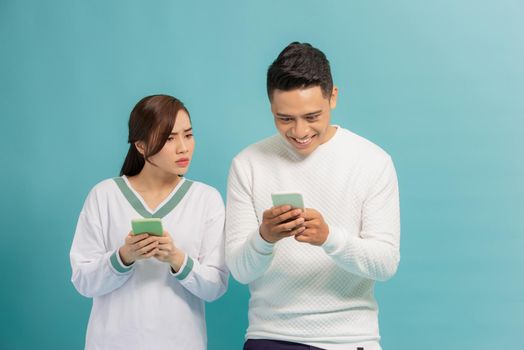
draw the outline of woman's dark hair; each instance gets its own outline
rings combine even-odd
[[[143,98],[136,104],[131,113],[128,125],[129,129],[128,141],[130,145],[127,155],[120,171],[120,175],[133,176],[140,173],[147,159],[157,153],[162,149],[173,129],[178,111],[183,110],[189,115],[188,111],[182,102],[174,97],[166,95],[151,95]],[[138,141],[143,141],[145,148],[144,156],[138,150],[134,144]]]
[[[329,62],[323,52],[307,43],[292,42],[279,55],[275,61],[269,66],[267,74],[267,92],[270,100],[272,100],[272,94],[275,89],[286,91],[311,87],[320,85],[323,96],[327,98],[331,96],[333,85],[332,77]]]

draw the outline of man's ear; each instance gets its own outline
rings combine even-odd
[[[145,153],[145,145],[143,141],[136,141],[134,144],[134,145],[139,153],[144,157]]]
[[[336,107],[338,95],[338,88],[335,86],[333,86],[332,92],[330,98],[330,108],[333,109]]]

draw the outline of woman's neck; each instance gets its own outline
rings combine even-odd
[[[134,176],[128,178],[129,181],[134,190],[139,193],[146,202],[150,209],[155,210],[158,205],[167,197],[180,182],[183,179],[177,175],[163,173],[162,174],[147,166],[144,167],[140,173]]]

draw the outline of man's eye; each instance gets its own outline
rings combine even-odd
[[[193,134],[186,134],[186,138],[192,138],[193,136]]]

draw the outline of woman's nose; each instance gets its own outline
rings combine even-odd
[[[187,146],[183,138],[180,138],[176,148],[177,153],[186,153],[188,150]]]

